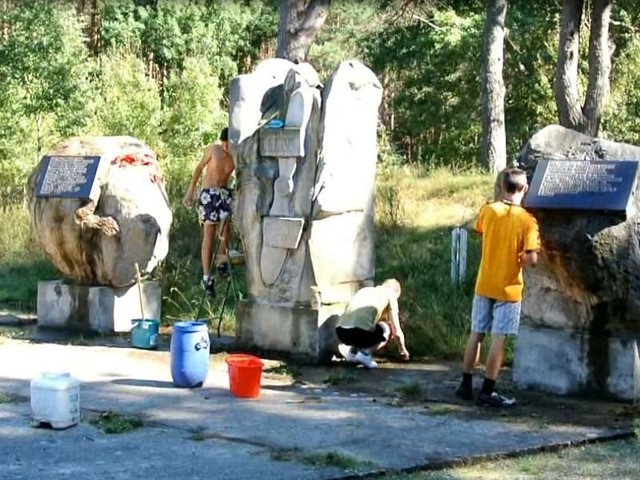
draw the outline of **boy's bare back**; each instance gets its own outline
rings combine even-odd
[[[223,146],[219,144],[211,144],[205,153],[206,163],[206,167],[203,174],[202,188],[218,188],[228,186],[229,181],[235,167],[232,156],[229,152],[224,150]]]

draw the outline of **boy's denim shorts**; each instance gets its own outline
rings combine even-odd
[[[520,321],[521,306],[521,302],[509,302],[499,301],[478,295],[474,295],[472,307],[471,322],[471,331],[478,333],[490,333],[508,335],[517,335]]]

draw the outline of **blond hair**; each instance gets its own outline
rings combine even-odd
[[[401,293],[401,286],[398,280],[394,279],[395,278],[391,278],[386,280],[382,283],[382,286],[386,288],[391,292],[397,297],[400,297]]]

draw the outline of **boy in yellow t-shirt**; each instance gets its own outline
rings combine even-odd
[[[518,334],[523,286],[522,266],[527,265],[534,266],[537,262],[537,252],[541,249],[537,222],[520,204],[528,188],[525,171],[514,168],[505,171],[502,182],[504,199],[482,206],[474,228],[482,237],[482,254],[473,301],[471,319],[471,332],[464,353],[461,384],[456,390],[456,395],[466,400],[473,400],[472,381],[473,369],[479,358],[481,343],[487,333],[491,332],[492,336],[490,349],[486,360],[484,381],[481,390],[476,399],[476,404],[480,406],[507,407],[515,405],[515,399],[500,395],[495,389],[495,383],[503,361],[505,336]]]

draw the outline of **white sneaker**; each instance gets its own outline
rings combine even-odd
[[[358,352],[355,356],[355,361],[362,364],[365,367],[369,369],[373,369],[378,368],[378,366],[377,362],[373,359],[371,355],[363,353],[362,351],[358,351]]]
[[[339,352],[346,361],[355,363],[356,362],[357,362],[356,358],[356,354],[351,351],[351,347],[347,345],[343,344],[339,344],[338,347]]]

